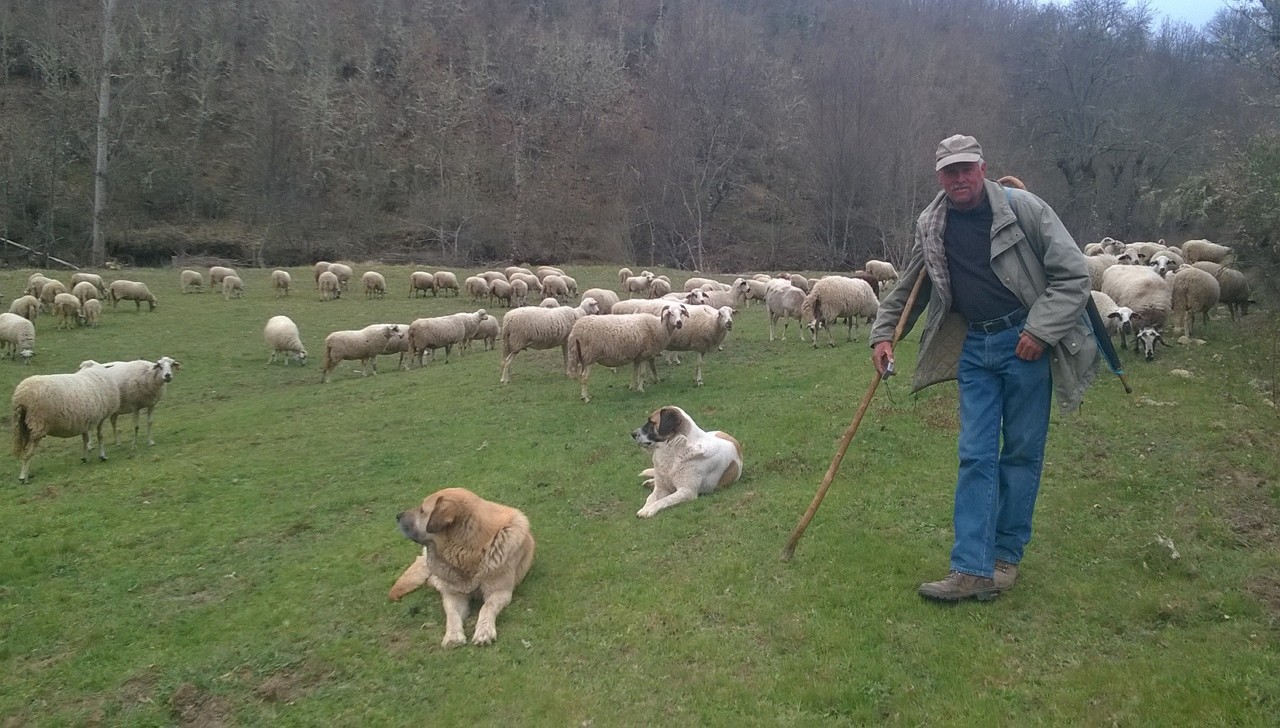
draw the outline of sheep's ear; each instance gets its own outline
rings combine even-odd
[[[1143,315],[1139,312],[1134,311],[1131,315],[1131,319],[1144,319]]]
[[[1108,318],[1121,318],[1121,314],[1113,311],[1114,312],[1112,312],[1108,314]]]

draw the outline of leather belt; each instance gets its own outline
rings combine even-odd
[[[999,318],[980,322],[972,322],[968,324],[969,330],[982,332],[988,334],[995,333],[1012,327],[1022,322],[1026,319],[1027,313],[1026,309],[1020,309],[1011,313]]]

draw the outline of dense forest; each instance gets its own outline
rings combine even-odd
[[[1237,247],[1252,264],[1273,267],[1280,230],[1280,0],[1231,0],[1205,28],[1159,21],[1141,1],[1081,0],[1057,5],[1021,0],[137,0],[14,0],[0,11],[0,237],[84,263],[164,264],[174,256],[214,256],[254,265],[297,264],[323,257],[461,263],[497,260],[627,262],[706,270],[851,268],[871,256],[901,262],[916,213],[936,191],[931,155],[938,140],[955,132],[974,134],[984,145],[991,175],[1015,174],[1054,206],[1082,244],[1106,235],[1128,241],[1204,237]]]

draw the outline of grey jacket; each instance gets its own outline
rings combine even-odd
[[[1076,409],[1098,370],[1099,352],[1084,310],[1092,289],[1083,254],[1052,209],[1032,192],[1006,189],[990,179],[983,184],[993,212],[991,239],[991,266],[1000,279],[1029,311],[1024,330],[1049,346],[1052,378],[1060,407],[1065,413]],[[926,307],[928,311],[911,391],[956,378],[959,358],[967,330],[965,319],[951,310],[952,301],[949,276],[942,237],[949,202],[941,191],[918,218],[911,256],[896,287],[881,302],[869,341],[871,345],[891,340],[911,290],[922,269],[928,274],[903,332],[909,331]]]

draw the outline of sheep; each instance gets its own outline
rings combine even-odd
[[[564,276],[565,274],[563,270],[557,267],[545,265],[538,267],[534,272],[535,277],[542,281],[549,275]]]
[[[1231,320],[1236,320],[1237,311],[1242,317],[1248,314],[1248,306],[1256,301],[1252,300],[1249,284],[1244,274],[1238,270],[1207,261],[1200,261],[1191,265],[1213,275],[1219,284],[1220,290],[1219,303],[1227,305]]]
[[[742,292],[730,289],[722,290],[712,290],[708,291],[704,289],[698,303],[709,305],[715,308],[719,308],[724,306],[737,307],[745,304],[745,299]]]
[[[270,274],[270,279],[272,287],[275,292],[276,297],[285,296],[289,296],[291,285],[291,275],[288,271],[277,269]]]
[[[525,349],[549,349],[557,346],[561,348],[566,374],[568,370],[567,340],[575,322],[585,316],[600,314],[600,307],[594,298],[584,295],[577,307],[561,307],[554,309],[528,308],[518,308],[511,311],[504,317],[501,336],[503,346],[500,382],[504,384],[510,383],[510,370],[515,357]]]
[[[410,277],[409,298],[417,297],[419,292],[434,291],[434,278],[433,274],[423,271],[414,271]]]
[[[875,317],[879,303],[870,285],[865,280],[835,276],[826,276],[818,281],[803,301],[801,309],[801,320],[809,319],[808,327],[813,346],[817,348],[817,329],[822,328],[827,329],[829,346],[836,346],[829,326],[836,320],[842,318],[847,322],[847,341],[853,341],[852,331],[859,317],[870,319]]]
[[[272,352],[267,364],[273,363],[278,355],[283,353],[284,364],[288,366],[290,359],[296,359],[301,365],[305,365],[307,357],[307,352],[301,341],[298,327],[289,317],[282,315],[275,315],[268,320],[263,331],[264,339]]]
[[[1104,253],[1100,253],[1092,256],[1086,256],[1085,260],[1087,269],[1089,273],[1091,282],[1091,289],[1095,291],[1101,291],[1101,283],[1104,272],[1111,267],[1119,264],[1118,258],[1114,255]]]
[[[376,271],[366,271],[362,276],[362,283],[366,299],[376,297],[381,298],[385,296],[386,292],[386,281],[384,275]]]
[[[133,414],[133,437],[132,448],[136,449],[139,430],[139,414],[145,409],[147,431],[146,435],[148,447],[156,445],[152,436],[152,424],[154,408],[164,395],[166,386],[181,367],[181,363],[165,355],[154,362],[142,359],[106,363],[101,365],[108,377],[118,389],[119,403],[114,412],[110,415],[114,444],[120,446],[117,424],[118,416],[126,414]]]
[[[583,317],[574,323],[567,341],[567,371],[571,377],[576,376],[580,382],[580,397],[584,403],[591,401],[588,388],[592,365],[597,363],[611,367],[617,367],[629,362],[633,367],[632,390],[644,392],[644,368],[648,368],[656,383],[658,379],[654,359],[667,347],[673,332],[682,327],[688,316],[687,306],[672,302],[665,305],[660,316],[648,314],[612,314],[608,316]]]
[[[1180,264],[1176,261],[1165,252],[1161,252],[1148,259],[1147,265],[1163,277],[1177,270]]]
[[[702,366],[705,354],[715,349],[719,349],[728,332],[732,329],[734,309],[727,306],[716,308],[708,306],[686,306],[688,319],[672,333],[666,347],[666,351],[697,351],[698,359],[695,376],[695,386],[703,386]]]
[[[1099,315],[1106,326],[1106,330],[1109,337],[1113,337],[1120,332],[1121,323],[1117,303],[1106,294],[1095,290],[1091,292],[1091,297]]]
[[[436,271],[433,276],[434,281],[433,296],[443,290],[452,290],[456,297],[460,294],[459,286],[457,278],[454,273],[447,271]]]
[[[98,328],[103,309],[101,300],[95,299],[86,300],[83,305],[82,310],[84,318],[84,323],[94,328]]]
[[[58,328],[69,328],[76,323],[83,323],[83,314],[80,300],[70,293],[58,293],[54,300],[53,311],[58,320]]]
[[[38,299],[31,295],[24,295],[14,299],[9,308],[9,312],[20,316],[34,323],[38,315],[40,306]]]
[[[315,263],[313,267],[313,277],[315,281],[318,290],[320,286],[319,280],[322,273],[329,271],[332,264],[330,262],[321,260]]]
[[[62,282],[55,280],[50,280],[42,287],[38,296],[41,305],[44,310],[52,310],[53,303],[56,296],[61,293],[69,293],[69,289]]]
[[[642,313],[658,316],[666,305],[673,302],[695,305],[705,305],[705,292],[697,291],[697,299],[693,301],[688,301],[683,297],[691,294],[685,294],[677,298],[653,299],[630,299],[616,303],[611,307],[610,314],[623,315]]]
[[[82,281],[75,284],[70,293],[82,304],[87,300],[99,298],[99,293],[96,287],[90,281]]]
[[[809,289],[809,282],[807,278],[799,274],[780,273],[777,277],[778,280],[784,281],[808,294]]]
[[[1107,269],[1103,274],[1102,289],[1121,309],[1130,309],[1131,313],[1122,329],[1122,348],[1124,332],[1136,332],[1138,326],[1150,326],[1158,328],[1164,325],[1171,310],[1171,292],[1169,284],[1151,269],[1144,266],[1132,266],[1118,265]],[[1137,318],[1137,324],[1131,320]]]
[[[136,309],[140,311],[141,302],[146,301],[149,305],[149,311],[154,311],[158,304],[157,300],[144,283],[120,279],[112,282],[108,290],[108,297],[114,310],[120,301],[135,301]]]
[[[492,287],[493,282],[499,280],[505,283],[510,283],[505,273],[498,271],[487,271],[479,275]]]
[[[336,276],[339,282],[342,291],[347,291],[349,288],[350,281],[354,274],[352,267],[348,265],[339,263],[331,263],[328,270]]]
[[[623,291],[630,298],[637,294],[646,294],[649,289],[654,276],[651,272],[645,271],[640,275],[628,277],[623,283]]]
[[[496,346],[496,342],[501,332],[501,326],[498,318],[490,315],[480,322],[475,332],[466,343],[464,341],[464,346],[469,348],[469,341],[476,340],[482,341],[483,350],[493,350]]]
[[[527,289],[525,294],[519,297],[521,301],[520,305],[524,305],[525,298],[531,294],[540,296],[543,290],[541,280],[532,274],[522,273],[517,273],[510,277],[513,287],[519,282],[523,283]]]
[[[763,303],[767,292],[767,283],[756,279],[747,279],[739,277],[732,284],[732,289],[738,292],[743,300],[748,304],[752,301],[759,301]]]
[[[652,299],[661,298],[672,292],[672,287],[669,281],[662,278],[654,278],[650,283],[647,295]]]
[[[873,276],[882,284],[898,280],[899,275],[893,265],[890,263],[873,259],[869,259],[866,263],[863,268],[867,273]]]
[[[507,281],[505,277],[500,279],[494,279],[490,284],[490,293],[492,298],[500,305],[510,308],[513,304],[513,295],[514,291],[513,284]]]
[[[341,283],[335,274],[331,271],[325,271],[320,274],[318,282],[321,302],[340,298],[342,292]]]
[[[560,277],[564,282],[567,288],[569,298],[573,298],[578,296],[578,284],[575,278],[572,277],[565,274],[561,274]]]
[[[89,432],[96,428],[101,461],[107,459],[102,431],[103,424],[120,407],[119,389],[108,376],[104,367],[96,362],[85,362],[77,372],[68,374],[36,375],[25,378],[15,387],[11,400],[13,431],[13,454],[21,460],[20,482],[29,482],[30,464],[39,443],[45,436],[62,437],[80,436],[82,440],[82,461],[88,463],[90,447]]]
[[[1083,249],[1084,256],[1095,256],[1103,253],[1103,245],[1099,242],[1092,242],[1086,244]]]
[[[222,291],[225,299],[229,300],[232,298],[241,298],[244,290],[244,285],[242,279],[236,275],[227,275],[222,280]]]
[[[625,289],[625,285],[628,278],[634,276],[633,271],[628,267],[623,267],[619,269],[618,274],[619,286]]]
[[[561,275],[555,274],[547,274],[542,278],[543,292],[544,297],[548,297],[556,299],[569,299],[569,288],[567,283]]]
[[[363,377],[371,370],[376,376],[376,357],[394,343],[389,340],[405,336],[407,332],[398,324],[374,324],[359,330],[344,330],[332,332],[326,337],[322,362],[322,384],[328,381],[329,373],[343,360],[361,360]]]
[[[505,276],[507,276],[508,280],[513,280],[515,274],[533,275],[533,272],[526,268],[518,266],[509,266],[503,270]]]
[[[612,290],[600,288],[589,288],[581,294],[584,298],[589,297],[594,299],[597,303],[601,314],[607,314],[611,312],[614,305],[618,304],[620,300],[618,294]]]
[[[471,276],[464,279],[463,287],[469,294],[471,303],[475,303],[482,299],[487,299],[490,297],[491,289],[490,283],[483,278],[478,276]]]
[[[1142,351],[1144,358],[1147,362],[1153,361],[1157,342],[1167,347],[1170,346],[1163,338],[1158,329],[1152,326],[1146,326],[1139,330],[1135,335],[1135,352]]]
[[[537,305],[542,308],[556,308],[561,306],[559,300],[553,297],[542,298],[544,299]]]
[[[212,266],[209,271],[209,285],[211,289],[221,289],[221,285],[224,278],[228,276],[238,276],[238,273],[232,268],[221,266]]]
[[[1182,254],[1186,263],[1193,264],[1197,262],[1206,261],[1224,264],[1232,252],[1232,248],[1213,243],[1205,239],[1198,239],[1185,241],[1181,247]]]
[[[186,269],[181,272],[180,277],[181,293],[190,293],[193,287],[197,293],[202,292],[203,288],[203,277],[201,273],[194,270]]]
[[[487,313],[483,308],[471,313],[464,312],[443,316],[414,319],[408,329],[409,347],[411,351],[411,356],[417,363],[419,367],[423,367],[423,355],[427,350],[431,350],[431,360],[434,361],[436,348],[444,348],[446,353],[446,363],[454,345],[463,346],[467,340],[475,334],[481,322],[487,318]]]
[[[38,299],[44,286],[52,280],[38,273],[31,275],[24,291],[26,295],[30,295]]]
[[[0,349],[4,349],[4,356],[11,358],[21,358],[24,364],[28,364],[34,353],[35,327],[31,321],[16,313],[0,313]]]
[[[529,287],[525,280],[515,279],[510,284],[512,288],[511,303],[511,307],[523,307],[527,301]]]
[[[98,293],[100,297],[105,296],[106,292],[106,285],[100,274],[77,272],[72,275],[70,282],[73,292],[76,286],[83,282],[90,283]]]
[[[765,307],[769,317],[769,340],[774,342],[776,322],[780,318],[784,320],[784,329],[780,338],[784,342],[790,319],[795,318],[800,326],[800,335],[801,341],[805,341],[802,317],[802,308],[806,295],[804,291],[783,281],[779,281],[780,285],[776,283],[771,283],[765,299]]]
[[[1103,253],[1118,256],[1124,252],[1126,247],[1124,243],[1109,236],[1105,236],[1100,242]]]
[[[1188,338],[1192,336],[1196,313],[1201,313],[1203,325],[1207,327],[1209,319],[1209,312],[1219,303],[1220,289],[1218,282],[1213,275],[1193,266],[1186,266],[1171,274],[1171,307],[1173,315],[1182,321],[1180,328]]]
[[[691,277],[684,282],[683,289],[686,292],[697,289],[710,290],[726,290],[730,287],[715,280],[702,277]]]

